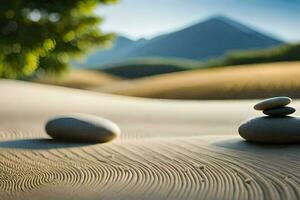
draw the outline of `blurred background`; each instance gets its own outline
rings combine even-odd
[[[0,76],[3,78],[34,82],[122,95],[152,98],[179,99],[250,99],[284,95],[300,99],[300,0],[243,0],[187,0],[183,1],[169,0],[72,0],[58,1],[36,0],[4,0],[0,7]]]

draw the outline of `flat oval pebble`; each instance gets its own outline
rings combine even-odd
[[[55,139],[69,141],[99,143],[107,142],[112,140],[119,136],[121,132],[118,126],[114,123],[109,120],[99,117],[91,115],[85,115],[80,114],[74,115],[63,116],[52,119],[47,122],[45,128],[48,135]]]
[[[276,97],[272,98],[266,99],[256,104],[254,107],[255,110],[265,110],[273,108],[281,107],[290,104],[292,101],[292,99],[288,97]]]
[[[247,121],[241,124],[238,130],[241,137],[248,141],[254,142],[267,143],[281,144],[292,143],[300,143],[300,118],[296,117],[289,117],[287,116],[285,117],[276,118],[272,117],[264,117],[254,118]]]
[[[284,106],[285,107],[271,108],[273,109],[264,110],[263,113],[269,116],[277,117],[286,116],[294,113],[296,110],[295,108]]]

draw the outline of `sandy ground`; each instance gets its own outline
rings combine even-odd
[[[300,199],[300,145],[267,145],[247,143],[238,136],[237,126],[248,117],[260,115],[252,109],[254,101],[186,101],[152,100],[115,96],[64,88],[12,81],[1,80],[0,88],[0,199],[189,199]],[[81,144],[56,142],[48,138],[43,128],[46,120],[50,117],[69,113],[90,113],[110,119],[119,125],[123,133],[120,139],[108,144]],[[294,101],[293,106],[300,109],[300,101]]]

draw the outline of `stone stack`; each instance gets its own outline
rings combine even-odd
[[[239,132],[240,136],[247,140],[252,142],[271,143],[283,144],[288,143],[296,143],[300,142],[300,118],[287,116],[293,114],[296,110],[295,108],[287,106],[292,102],[292,99],[288,97],[276,97],[261,101],[254,106],[254,109],[261,111],[268,116],[253,118],[241,124],[239,128]]]
[[[292,102],[292,99],[288,97],[274,97],[276,98],[272,98],[264,100],[256,104],[254,107],[255,110],[263,111],[264,114],[273,117],[283,117],[292,114],[296,111],[294,108],[286,106]]]

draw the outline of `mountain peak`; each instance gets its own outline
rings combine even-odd
[[[210,17],[209,17],[207,21],[210,20],[217,20],[221,21],[232,20],[230,18],[226,16],[221,14],[216,14],[218,15],[214,15]]]
[[[216,15],[206,20],[194,25],[185,28],[181,30],[159,36],[152,39],[132,41],[124,38],[119,39],[116,43],[115,47],[105,52],[94,53],[92,63],[94,65],[98,65],[101,63],[106,63],[131,59],[160,57],[165,58],[179,58],[199,60],[205,60],[223,56],[230,51],[257,49],[262,49],[281,44],[283,42],[240,23],[228,17],[221,15]]]
[[[209,23],[216,22],[216,21],[220,23],[228,25],[241,31],[249,34],[258,34],[258,30],[257,32],[254,28],[251,28],[231,18],[221,14],[217,15],[216,15],[209,18],[205,21],[203,22],[205,23]]]

